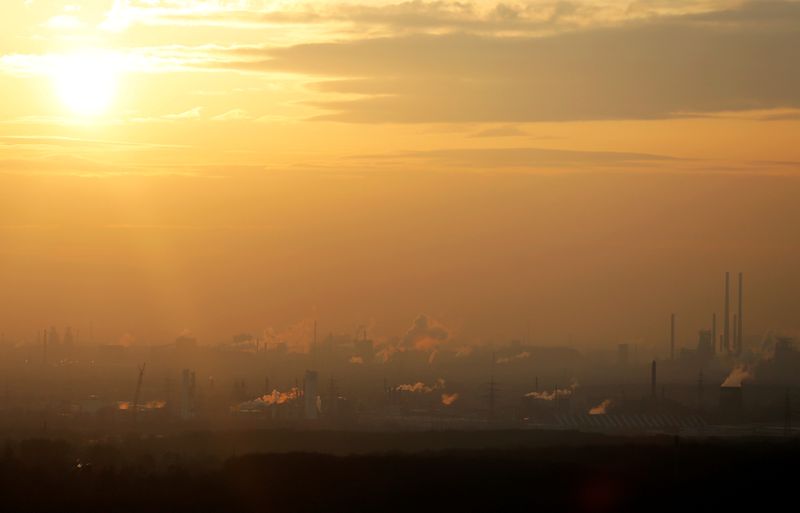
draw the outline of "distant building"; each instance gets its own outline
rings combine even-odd
[[[710,330],[700,330],[698,333],[698,340],[696,349],[682,348],[679,355],[680,360],[684,362],[692,362],[700,364],[705,363],[714,358],[715,352],[712,331]]]
[[[48,338],[48,344],[51,346],[56,346],[60,345],[60,337],[57,328],[51,326]]]
[[[318,372],[309,370],[305,373],[303,398],[304,400],[304,418],[307,420],[314,420],[318,419]]]
[[[175,339],[175,346],[178,351],[190,351],[196,349],[197,345],[197,340],[193,337],[185,335],[182,335]]]
[[[71,347],[74,343],[74,338],[71,327],[68,326],[65,331],[64,336],[64,345],[68,347]]]
[[[619,344],[617,354],[617,364],[620,366],[627,366],[629,363],[629,344]]]
[[[191,420],[195,415],[195,389],[196,385],[195,372],[191,371],[188,369],[183,369],[182,374],[180,400],[180,418],[183,420]]]
[[[797,352],[794,348],[794,339],[787,337],[778,337],[775,344],[774,359],[778,361],[791,359],[797,357]]]
[[[705,360],[713,358],[715,351],[712,330],[700,330],[698,334],[698,342],[696,351],[698,358]]]

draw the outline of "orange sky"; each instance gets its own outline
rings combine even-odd
[[[726,270],[748,273],[748,334],[756,337],[767,329],[798,330],[798,253],[800,144],[800,3],[711,1],[493,2],[90,0],[10,0],[0,22],[0,327],[21,338],[46,325],[93,325],[109,340],[130,332],[145,341],[162,340],[189,328],[208,341],[315,317],[334,331],[368,323],[384,335],[401,332],[418,313],[427,312],[471,340],[519,338],[529,321],[538,343],[660,342],[670,310],[678,313],[686,341],[721,307],[721,275]]]

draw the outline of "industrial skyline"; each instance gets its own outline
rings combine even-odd
[[[726,271],[724,275],[724,293],[721,308],[723,318],[722,333],[718,336],[717,309],[709,305],[711,325],[698,324],[688,327],[682,321],[683,310],[677,310],[669,315],[668,345],[663,349],[660,342],[661,334],[645,338],[641,336],[610,338],[599,344],[591,335],[584,340],[574,337],[571,330],[567,330],[566,341],[563,334],[557,337],[533,339],[531,329],[531,319],[520,320],[511,332],[500,330],[476,337],[447,325],[440,319],[432,320],[451,338],[457,338],[462,344],[489,345],[505,339],[547,345],[573,345],[584,348],[609,348],[628,338],[639,345],[652,351],[653,356],[662,356],[665,352],[672,361],[682,349],[694,347],[695,333],[710,337],[710,352],[741,354],[744,337],[744,273],[738,272],[736,295],[736,312],[730,317],[731,301],[730,272]],[[253,331],[241,336],[250,337],[266,344],[270,341],[287,344],[293,351],[308,351],[317,344],[318,320],[313,318],[298,321],[282,330],[269,328]],[[130,332],[95,337],[95,322],[91,321],[83,331],[70,325],[63,327],[65,345],[79,344],[130,345],[134,344],[151,345],[162,345],[169,342],[171,334],[163,334],[156,338],[140,340]],[[355,326],[355,330],[366,338],[368,330],[374,340],[382,344],[398,336],[398,332],[386,332],[376,328],[381,322],[372,318],[369,325],[338,321],[331,323],[337,328],[341,326]],[[35,330],[35,342],[42,345],[42,350],[46,354],[48,343],[59,345],[61,338],[57,326]],[[751,339],[762,338],[772,331],[793,337],[798,330],[792,325],[768,325],[763,329],[750,335]],[[34,342],[29,329],[16,329],[14,335],[3,329],[0,342],[12,341],[17,344]],[[201,343],[214,345],[224,341],[227,336],[203,340],[200,335]],[[180,334],[197,338],[199,334],[186,327]],[[343,332],[331,329],[330,334]],[[679,325],[683,330],[678,337]]]
[[[737,272],[735,313],[731,320],[731,272],[721,274],[723,325],[717,341],[716,311],[710,315],[711,324],[695,330],[693,338],[675,336],[682,317],[671,312],[662,343],[650,348],[623,341],[607,347],[588,346],[579,350],[567,343],[538,345],[527,337],[474,345],[432,317],[420,313],[404,333],[382,338],[364,324],[348,334],[331,332],[320,338],[316,319],[286,332],[240,333],[225,341],[202,344],[187,331],[168,343],[145,344],[129,339],[118,341],[82,339],[79,330],[51,328],[40,330],[35,341],[2,340],[0,366],[10,382],[2,409],[29,418],[32,411],[51,418],[48,422],[73,429],[116,425],[126,429],[150,429],[257,425],[275,428],[296,425],[319,428],[379,429],[390,425],[414,430],[433,424],[471,430],[487,425],[525,429],[565,427],[615,432],[678,432],[692,437],[722,430],[777,430],[794,416],[796,389],[800,391],[800,348],[796,339],[777,329],[760,336],[744,334],[744,273]],[[76,372],[93,377],[74,383]]]
[[[0,10],[0,450],[0,512],[183,512],[199,513],[466,512],[620,513],[774,511],[797,502],[794,482],[800,449],[800,65],[800,0],[2,0]]]

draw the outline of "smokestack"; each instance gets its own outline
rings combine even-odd
[[[673,313],[670,318],[670,359],[673,360],[675,359],[675,314]]]
[[[717,338],[716,329],[717,325],[716,320],[716,313],[712,313],[711,345],[712,353],[716,352],[716,344]]]
[[[317,321],[318,320],[314,319],[314,337],[311,341],[311,347],[312,351],[316,351],[317,349]]]
[[[729,324],[730,326],[729,317],[729,295],[730,290],[729,283],[729,272],[725,272],[725,286],[724,309],[724,316],[723,337],[724,347],[726,351],[730,351],[729,338]]]
[[[314,320],[313,327],[313,336],[311,346],[309,352],[311,356],[312,367],[315,368],[317,367],[316,357],[317,349],[317,322],[318,321]]]
[[[741,354],[742,350],[743,333],[742,332],[742,319],[743,297],[743,273],[739,271],[738,276],[738,306],[737,329],[737,354]]]
[[[653,360],[651,366],[651,394],[653,399],[657,398],[656,397],[656,360]]]

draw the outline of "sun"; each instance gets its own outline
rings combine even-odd
[[[56,91],[63,105],[76,114],[83,116],[98,116],[107,112],[116,97],[118,76],[114,55],[98,51],[87,51],[62,56],[58,58],[53,70],[53,79]]]

